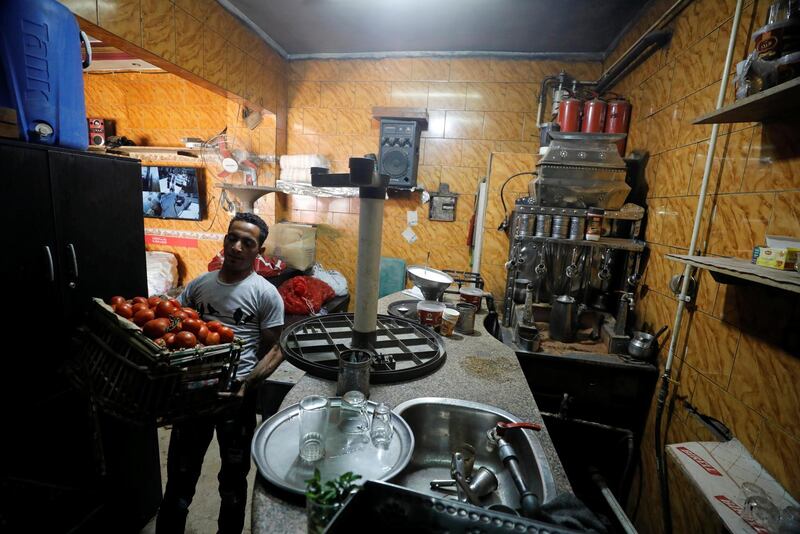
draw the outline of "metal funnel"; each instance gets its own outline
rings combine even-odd
[[[430,300],[439,301],[445,291],[453,282],[453,278],[442,271],[419,265],[407,266],[407,276],[421,291],[426,300]]]

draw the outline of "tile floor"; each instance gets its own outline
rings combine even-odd
[[[207,452],[193,502],[190,507],[185,534],[212,534],[217,531],[217,519],[219,503],[219,496],[217,488],[217,476],[220,464],[218,445],[214,437]],[[162,489],[165,487],[167,478],[166,471],[167,454],[170,432],[168,428],[158,428],[161,465]],[[248,499],[245,522],[244,533],[250,534],[250,513],[251,503]],[[257,468],[253,465],[248,476],[248,493],[251,493]],[[155,534],[155,517],[145,527],[140,534]]]

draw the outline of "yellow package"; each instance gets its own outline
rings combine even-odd
[[[752,263],[766,267],[782,270],[794,270],[797,262],[798,254],[800,254],[800,248],[773,248],[761,246],[754,247],[752,259]]]

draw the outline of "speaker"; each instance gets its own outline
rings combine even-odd
[[[382,119],[380,131],[379,172],[390,176],[389,187],[396,188],[411,188],[417,185],[417,171],[421,130],[419,122],[412,120]]]
[[[108,137],[115,135],[115,129],[113,120],[98,118],[88,118],[89,146],[104,146]]]

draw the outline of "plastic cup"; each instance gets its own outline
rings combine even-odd
[[[439,302],[427,300],[422,300],[417,305],[417,312],[420,324],[434,328],[440,326],[442,319],[442,315],[445,309],[445,305]]]
[[[440,333],[445,336],[451,336],[453,333],[458,321],[460,315],[459,311],[450,308],[446,308],[442,314],[442,321],[440,327]]]
[[[481,309],[481,303],[484,292],[483,290],[478,288],[463,287],[459,290],[460,300],[464,302],[471,304],[475,306],[477,311]]]

